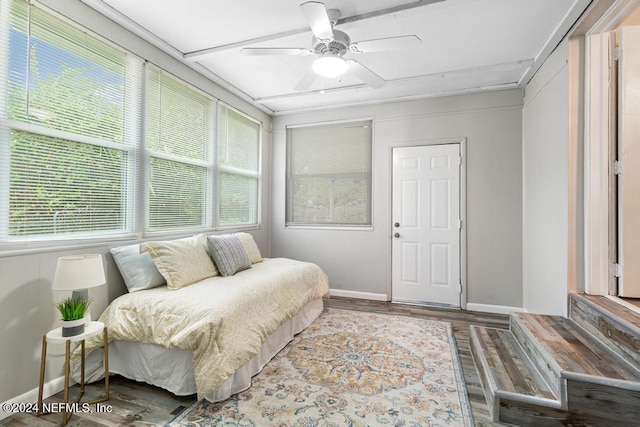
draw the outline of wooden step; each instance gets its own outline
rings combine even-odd
[[[640,347],[640,318],[636,313],[605,298],[578,295],[571,297],[571,318],[515,312],[510,315],[510,331],[489,328],[471,327],[470,342],[472,353],[493,419],[503,423],[538,426],[594,425],[599,426],[637,425],[640,418],[640,371],[638,362]]]
[[[640,372],[621,359],[618,355],[571,320],[560,316],[549,316],[526,313],[511,313],[511,331],[548,384],[562,403],[562,407],[566,410],[567,400],[567,378],[577,379],[583,382],[599,382],[626,388],[640,384]]]
[[[570,295],[569,317],[587,331],[601,341],[635,368],[640,370],[640,314],[629,309],[603,296],[595,296],[575,293]]]
[[[471,326],[470,331],[470,342],[472,355],[476,365],[490,412],[494,421],[506,421],[501,415],[501,407],[517,406],[521,405],[539,407],[560,408],[561,403],[532,363],[516,340],[513,334],[508,330]]]

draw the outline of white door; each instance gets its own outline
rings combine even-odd
[[[640,298],[640,229],[640,170],[638,166],[640,162],[640,26],[628,26],[621,29],[619,35],[619,43],[622,53],[619,65],[619,107],[618,116],[619,124],[618,159],[622,167],[622,172],[618,177],[618,262],[622,267],[622,271],[618,281],[619,296],[627,297]]]
[[[459,307],[461,290],[460,267],[460,144],[446,144],[393,148],[392,269],[392,301],[409,302]]]

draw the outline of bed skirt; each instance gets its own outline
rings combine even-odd
[[[154,344],[115,340],[109,343],[109,368],[111,374],[118,374],[130,379],[147,383],[167,390],[176,395],[189,395],[197,393],[193,367],[193,356],[191,351],[174,348],[167,348]],[[300,332],[312,323],[323,312],[323,300],[319,298],[310,302],[295,316],[280,326],[263,344],[259,353],[250,360],[233,375],[225,380],[221,387],[204,397],[213,403],[224,400],[232,395],[248,389],[251,385],[251,378],[262,370],[266,364]],[[87,382],[97,381],[103,377],[104,371],[102,364],[103,350],[99,349],[88,355],[86,363],[86,374]],[[75,363],[73,370],[73,378],[77,380],[80,376],[79,364]]]

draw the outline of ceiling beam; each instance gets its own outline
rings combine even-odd
[[[551,54],[562,41],[572,28],[589,5],[592,0],[574,0],[572,5],[549,36],[542,47],[537,54],[532,65],[522,77],[519,83],[522,86],[527,85]]]
[[[307,107],[299,107],[280,109],[273,109],[273,116],[278,116],[308,112],[312,112],[332,109],[371,105],[377,105],[381,103],[404,102],[438,97],[464,95],[476,93],[514,89],[519,87],[517,83],[503,83],[492,85],[479,87],[463,88],[446,90],[435,93],[428,93],[411,95],[393,96],[383,98],[349,102],[335,103],[320,105],[315,105]]]
[[[386,86],[414,82],[424,81],[430,79],[441,79],[452,78],[477,73],[484,73],[489,74],[506,70],[513,70],[525,72],[534,64],[534,59],[523,59],[521,60],[480,66],[446,71],[409,77],[400,78],[387,81]],[[267,96],[253,99],[256,103],[265,104],[276,101],[321,94],[348,91],[356,89],[368,88],[367,84],[354,84],[301,92],[295,92],[278,95]],[[502,87],[508,87],[508,88],[521,86],[517,80],[509,83],[505,83]],[[418,95],[421,97],[432,96],[431,93],[426,95]],[[475,87],[470,89],[478,90],[483,89],[480,87]]]
[[[310,32],[310,27],[303,28],[286,31],[249,39],[227,44],[185,53],[182,58],[187,61],[195,61],[212,54],[223,51],[232,49],[245,47],[250,45],[283,38],[299,34]],[[428,5],[435,3],[446,1],[447,0],[419,0],[413,2],[383,9],[366,13],[340,18],[335,25],[339,25],[373,18]]]
[[[159,37],[147,30],[106,3],[102,0],[80,0],[80,1],[137,36],[144,40],[171,57],[183,63],[188,67],[199,73],[213,82],[231,94],[252,105],[268,115],[272,115],[274,112],[267,107],[256,103],[253,98],[241,90],[215,74],[210,70],[198,63],[185,61],[183,53]],[[220,95],[210,94],[217,98]]]

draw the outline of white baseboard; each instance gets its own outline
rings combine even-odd
[[[34,404],[38,402],[38,396],[39,388],[37,387],[7,401],[2,404],[2,409],[0,409],[0,420],[4,419],[12,415],[14,413],[3,410],[7,406],[4,404],[17,404],[21,403],[30,404]],[[64,377],[60,376],[44,384],[43,391],[43,399],[45,399],[63,390],[64,390]],[[75,384],[75,382],[71,380],[69,385]]]
[[[471,311],[483,312],[501,314],[508,314],[513,311],[520,312],[526,312],[525,308],[518,307],[504,306],[473,303],[467,303],[466,310]],[[330,296],[379,301],[388,301],[386,294],[381,294],[335,289],[330,289]]]
[[[358,299],[362,299],[380,301],[387,301],[387,294],[379,294],[363,292],[343,290],[337,289],[330,289],[330,296],[340,297],[344,297]]]
[[[509,314],[512,312],[526,312],[525,308],[517,307],[505,306],[485,304],[471,303],[466,303],[466,311],[473,311],[490,313],[501,314]]]

